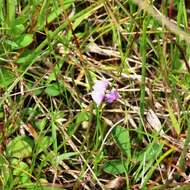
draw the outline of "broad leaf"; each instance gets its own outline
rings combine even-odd
[[[60,95],[61,91],[59,86],[57,84],[53,84],[49,86],[45,89],[45,93],[49,96],[56,96]]]
[[[17,45],[18,46],[13,49],[18,49],[26,47],[32,43],[33,39],[33,35],[31,34],[25,34],[21,35],[15,39],[15,42]]]
[[[126,156],[128,156],[129,160],[131,156],[131,147],[129,134],[128,129],[124,128],[120,126],[118,126],[114,128],[112,132],[114,138],[117,144],[121,149]]]
[[[12,157],[21,158],[21,159],[24,158],[30,157],[32,154],[33,140],[27,136],[17,136],[14,140],[10,141],[10,142],[7,147],[6,150],[8,156]]]

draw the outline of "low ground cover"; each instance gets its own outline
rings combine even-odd
[[[22,1],[0,0],[0,145],[0,186],[4,189],[130,189],[189,189],[190,156],[189,152],[190,130],[189,112],[190,92],[190,66],[189,3],[183,0],[157,1],[123,0],[83,0],[42,0]]]

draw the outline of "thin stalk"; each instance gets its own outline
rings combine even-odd
[[[140,124],[140,130],[142,130],[143,126],[144,113],[145,101],[145,83],[146,67],[146,52],[147,36],[146,32],[147,30],[147,20],[145,19],[143,23],[143,32],[140,45],[140,52],[142,57],[142,61],[141,76],[141,86],[140,103],[140,115],[142,119],[141,123]],[[140,138],[141,140],[141,136],[139,136]]]

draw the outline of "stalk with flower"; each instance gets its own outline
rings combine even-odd
[[[98,106],[100,106],[103,101],[105,101],[109,103],[111,103],[117,100],[120,96],[118,91],[116,90],[108,91],[108,92],[106,91],[109,85],[109,82],[106,80],[99,80],[95,81],[95,83],[93,87],[93,90],[91,94],[92,98],[97,105]]]

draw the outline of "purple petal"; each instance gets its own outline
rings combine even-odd
[[[103,93],[98,92],[96,91],[92,91],[92,95],[91,93],[92,98],[97,105],[98,106],[101,104],[104,98],[105,94]]]
[[[116,90],[113,91],[105,95],[105,98],[108,103],[111,103],[118,99],[120,96],[118,91]]]
[[[98,80],[94,82],[96,83],[95,84],[93,87],[92,95],[91,93],[92,98],[97,105],[98,106],[101,104],[105,96],[105,92],[107,87],[108,87],[108,81],[106,80]]]
[[[101,91],[105,92],[105,91],[108,86],[108,81],[106,80],[97,80],[96,82],[95,80],[95,85],[93,87],[94,90],[97,91]]]

